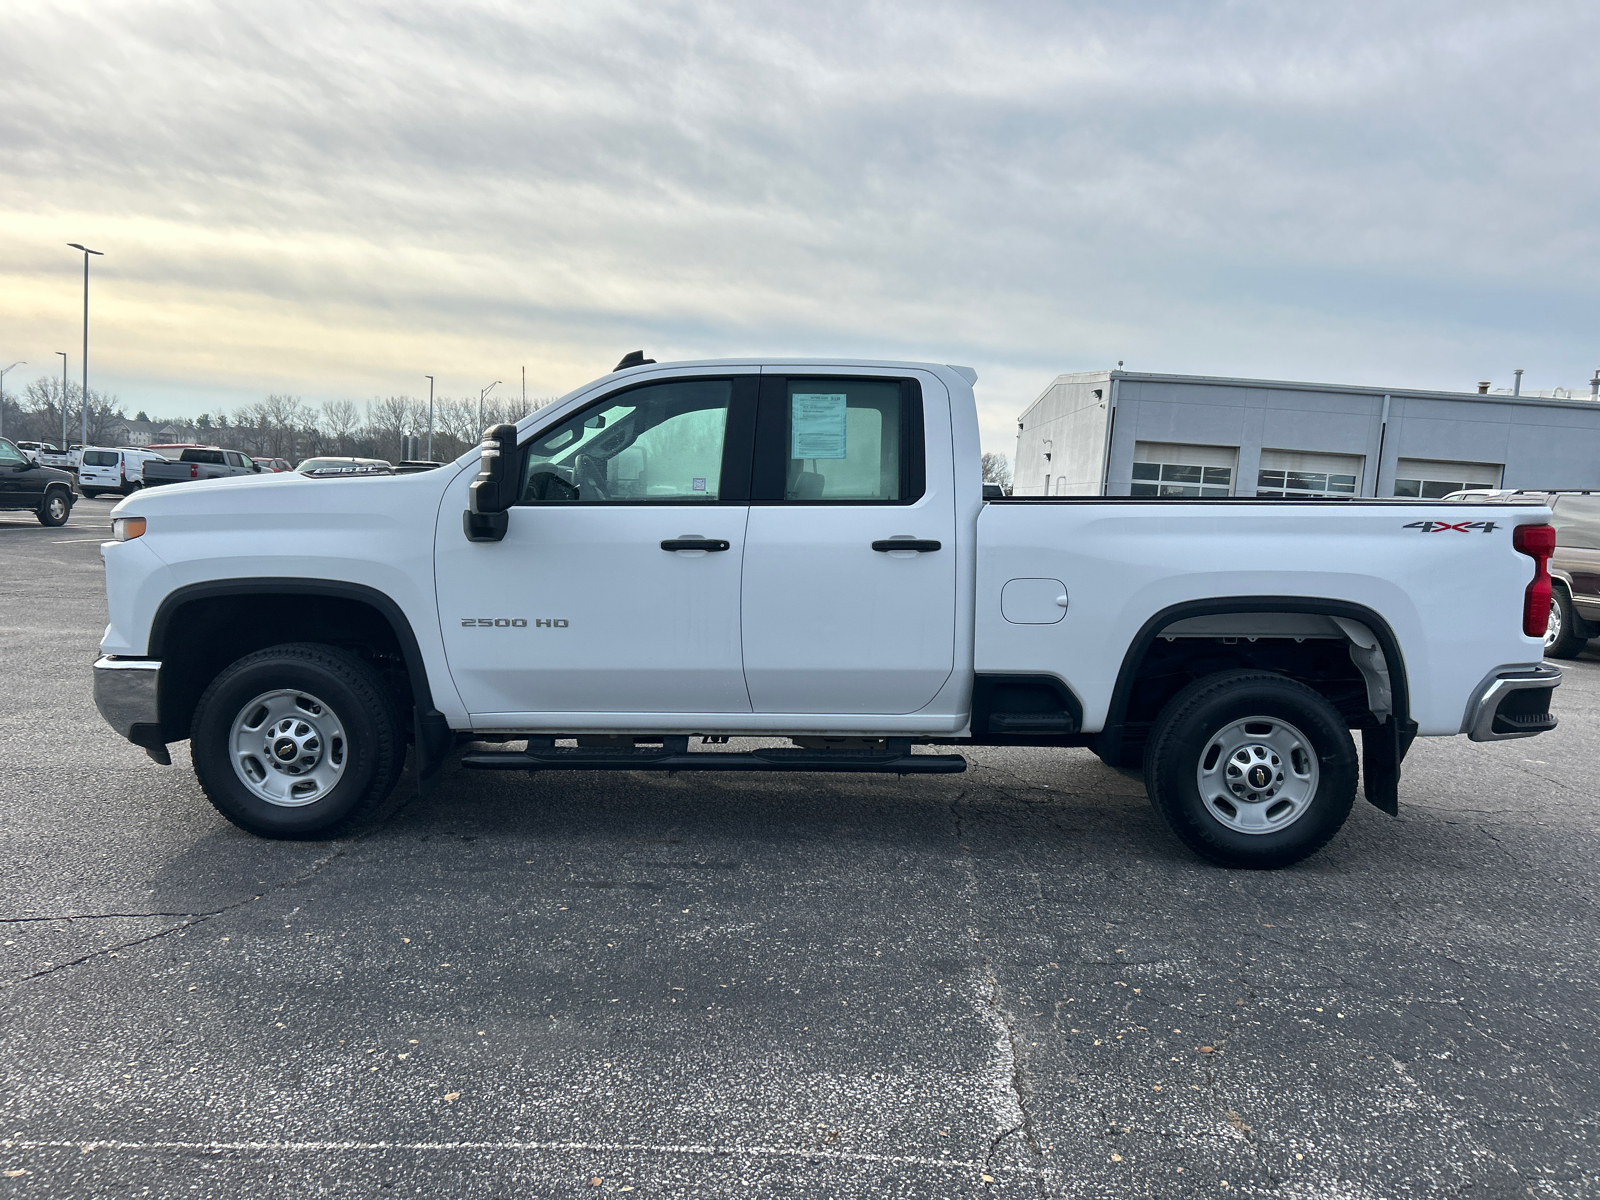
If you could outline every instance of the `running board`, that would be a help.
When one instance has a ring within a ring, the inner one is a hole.
[[[737,752],[691,752],[675,737],[676,745],[614,749],[530,744],[528,751],[473,751],[462,755],[463,768],[485,770],[687,771],[806,772],[850,773],[949,774],[965,772],[968,764],[961,755],[912,754],[908,746],[885,753],[874,750],[813,750],[798,748],[776,748]]]

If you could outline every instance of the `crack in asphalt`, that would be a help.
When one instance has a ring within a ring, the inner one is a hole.
[[[1004,1029],[1010,1045],[1011,1068],[1009,1079],[1014,1100],[1022,1119],[1019,1124],[1001,1132],[992,1140],[984,1159],[985,1170],[992,1172],[992,1162],[1002,1142],[1021,1132],[1029,1149],[1036,1184],[1040,1195],[1045,1197],[1045,1161],[1029,1105],[1032,1093],[1023,1061],[1023,1050],[1014,1015],[1002,1004],[1002,988],[993,973],[991,960],[984,958],[985,979],[990,986],[990,993],[984,1000]]]
[[[77,958],[49,965],[37,971],[0,984],[0,988],[12,988],[40,978],[164,938],[173,933],[198,926],[277,893],[313,879],[342,857],[367,834],[348,843],[329,855],[313,863],[310,869],[292,878],[276,884],[262,892],[216,909],[190,914],[136,914],[132,915],[181,916],[190,918],[169,927],[141,937],[98,948]],[[52,918],[58,920],[73,918]]]

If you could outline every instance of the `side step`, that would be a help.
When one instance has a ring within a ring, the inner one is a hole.
[[[686,736],[667,737],[661,747],[612,748],[558,747],[550,737],[532,737],[527,751],[475,751],[462,755],[463,768],[488,770],[693,771],[816,772],[837,773],[949,774],[965,772],[968,764],[961,755],[911,754],[909,740],[890,739],[887,750],[814,750],[799,748],[775,748],[736,752],[688,752]]]

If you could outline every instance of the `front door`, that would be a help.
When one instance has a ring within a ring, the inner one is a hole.
[[[452,679],[480,727],[505,714],[508,724],[539,727],[539,714],[670,714],[750,712],[739,639],[739,591],[748,510],[749,432],[753,425],[756,375],[695,377],[648,382],[611,393],[553,425],[537,430],[521,449],[522,498],[510,512],[507,536],[499,543],[468,543],[458,522],[442,518],[435,552],[440,616]]]
[[[42,502],[43,481],[46,477],[44,470],[37,467],[10,442],[0,438],[0,508],[35,508]]]
[[[956,528],[948,418],[925,423],[923,386],[916,377],[809,377],[769,374],[763,377],[741,610],[746,680],[755,713],[909,714],[929,705],[954,670],[956,597]]]

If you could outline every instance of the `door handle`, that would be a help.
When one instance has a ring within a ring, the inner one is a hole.
[[[691,537],[664,540],[660,542],[661,549],[665,551],[707,551],[711,552],[726,551],[731,548],[731,543],[726,540]]]
[[[872,542],[871,547],[874,551],[881,552],[911,551],[922,553],[939,551],[943,544],[937,540],[927,540],[908,538],[892,538]]]

